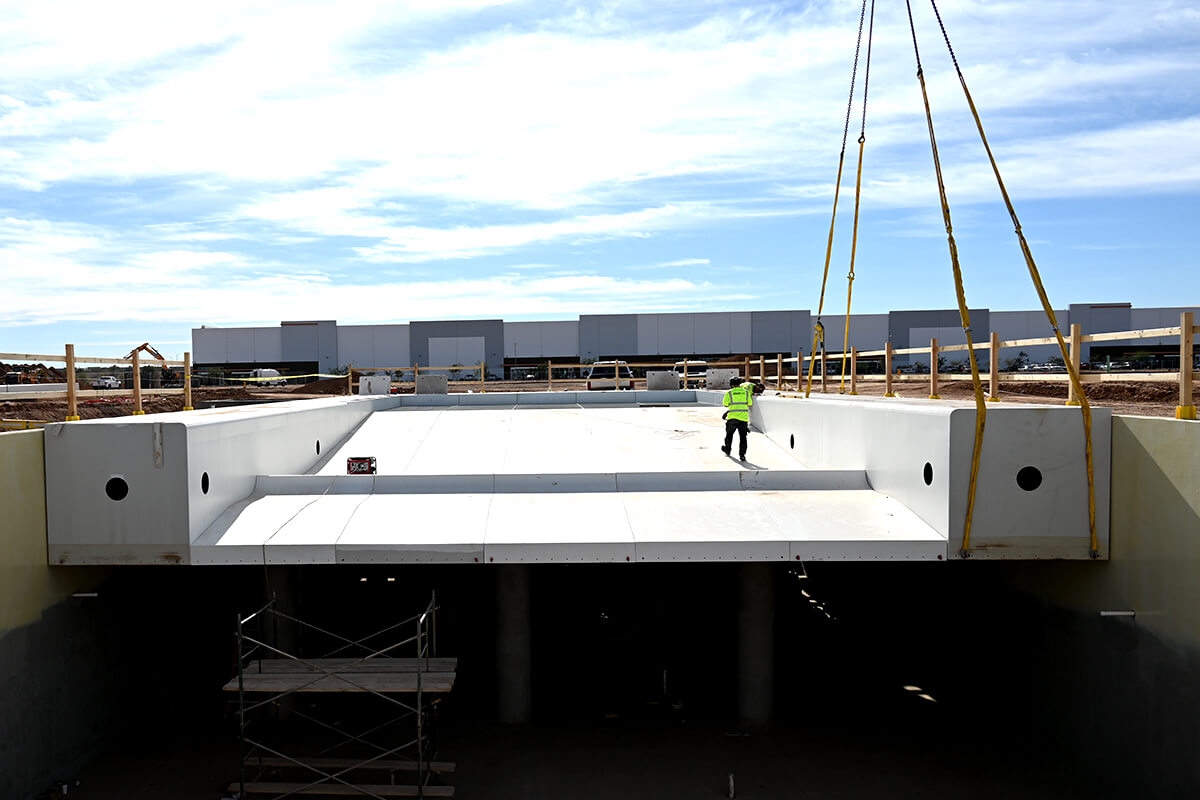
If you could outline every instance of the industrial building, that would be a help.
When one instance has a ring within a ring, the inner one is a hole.
[[[217,367],[236,369],[271,367],[297,374],[348,367],[395,370],[415,365],[419,367],[486,364],[490,376],[507,377],[505,368],[553,360],[578,363],[607,359],[672,361],[687,355],[715,360],[723,356],[807,353],[812,348],[814,314],[806,310],[786,311],[581,315],[575,320],[508,322],[500,319],[427,321],[370,325],[341,325],[334,321],[285,321],[274,327],[243,328],[201,327],[192,330],[192,356],[198,369]],[[943,346],[965,343],[957,309],[913,311],[851,315],[849,343],[860,350],[878,350],[888,341],[896,348],[927,346],[933,337]],[[1149,329],[1178,325],[1180,313],[1197,307],[1135,309],[1130,303],[1074,304],[1055,313],[1063,330],[1080,323],[1084,334]],[[1005,340],[1052,336],[1044,312],[970,310],[976,341],[985,341],[992,330]],[[1176,339],[1169,337],[1084,346],[1082,360],[1120,359],[1122,354],[1135,351],[1163,355],[1167,367],[1178,352]],[[844,338],[845,316],[824,315],[828,352],[840,352]],[[1055,344],[1028,347],[1029,359],[1037,361],[1060,355]],[[922,355],[897,356],[898,365],[922,361]]]

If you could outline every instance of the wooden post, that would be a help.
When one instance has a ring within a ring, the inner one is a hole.
[[[552,372],[553,368],[552,364],[552,360],[548,360],[548,382],[547,391],[552,391],[553,381],[553,377]]]
[[[822,393],[827,393],[828,389],[828,373],[826,361],[826,349],[822,346],[820,362],[821,378],[821,389]]]
[[[781,390],[784,388],[783,383],[783,358],[781,353],[777,353],[776,376],[776,386],[777,390]]]
[[[850,362],[851,366],[851,382],[850,395],[857,395],[856,387],[857,359],[857,350],[856,346],[851,346],[851,358]]]
[[[803,357],[802,348],[796,352],[797,385],[796,390],[798,393],[802,388],[802,377],[804,373],[803,364]]]
[[[77,399],[75,353],[73,344],[65,344],[65,355],[67,379],[67,397],[68,405],[66,421],[77,421],[81,418],[77,415]]]
[[[1176,419],[1197,420],[1197,410],[1194,400],[1192,384],[1193,380],[1194,318],[1194,312],[1181,312],[1180,353],[1180,403],[1176,410]]]
[[[133,415],[143,415],[140,368],[140,351],[136,350],[132,354],[132,383],[134,406]]]
[[[765,385],[765,356],[760,354],[759,363],[759,381]]]
[[[750,358],[748,354],[744,361],[744,367],[742,375],[743,379],[748,380],[750,376]]]
[[[1071,367],[1077,376],[1079,374],[1081,359],[1081,348],[1082,344],[1081,339],[1081,325],[1077,323],[1071,324],[1070,335],[1070,345],[1069,354]],[[1069,382],[1067,405],[1080,405],[1080,401],[1073,382]]]
[[[1000,363],[999,333],[993,330],[990,335],[990,355],[989,378],[990,383],[989,396],[988,401],[999,402],[999,387],[1000,379],[999,375]]]
[[[184,352],[184,374],[183,378],[184,398],[183,411],[189,411],[194,410],[192,403],[191,370],[192,372],[191,356],[191,352]]]
[[[893,346],[889,339],[885,344],[885,397],[895,397],[893,382]]]
[[[682,388],[686,390],[688,387],[688,359],[685,357],[683,360],[683,369],[682,384]]]
[[[353,395],[353,377],[352,379],[353,371],[352,364],[348,364],[347,381],[347,395]]]
[[[483,393],[486,391],[486,386],[485,382],[486,378],[486,362],[481,359],[480,366],[480,392]]]
[[[940,399],[938,381],[938,342],[936,338],[931,338],[930,355],[931,360],[930,371],[930,399]]]

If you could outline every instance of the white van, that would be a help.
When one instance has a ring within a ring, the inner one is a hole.
[[[262,386],[281,386],[286,385],[286,381],[278,370],[272,369],[256,369],[251,372],[250,377],[257,379],[252,383]]]
[[[586,384],[587,390],[623,388],[633,389],[633,373],[624,361],[599,361],[591,364],[586,377]],[[620,373],[619,386],[617,373],[618,369]]]

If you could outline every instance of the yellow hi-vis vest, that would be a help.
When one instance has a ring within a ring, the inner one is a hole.
[[[725,394],[723,400],[723,405],[729,409],[727,419],[749,422],[749,410],[753,403],[753,390],[750,386],[743,384],[729,389]]]

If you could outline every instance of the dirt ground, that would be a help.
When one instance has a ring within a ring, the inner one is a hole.
[[[1164,417],[1174,417],[1178,399],[1178,385],[1170,382],[1108,382],[1084,386],[1092,405],[1107,407],[1119,414]],[[198,407],[206,400],[281,400],[346,394],[348,381],[344,378],[333,378],[299,386],[254,388],[232,387],[197,388],[193,392],[193,405]],[[0,418],[39,421],[63,421],[67,413],[66,399],[0,400]],[[1047,381],[1005,383],[1000,394],[1001,402],[1042,404],[1063,402],[1067,395],[1067,384]],[[133,412],[132,394],[113,391],[111,396],[79,399],[78,414],[83,419],[125,416]],[[183,395],[147,396],[143,400],[143,410],[148,414],[180,411],[183,407]],[[970,401],[973,394],[970,381],[941,382],[939,393],[943,400]],[[524,391],[546,391],[543,381],[489,381],[486,385],[489,392]],[[908,379],[896,384],[897,396],[921,398],[928,396],[928,377]],[[881,380],[866,380],[858,382],[858,394],[865,396],[882,396],[885,387]],[[585,389],[583,381],[555,381],[554,391],[581,391]],[[449,387],[452,392],[479,391],[477,383],[463,383]],[[837,392],[839,381],[831,376],[828,385],[830,393]],[[768,381],[768,391],[775,389],[773,383]],[[412,393],[412,388],[404,388],[402,393]],[[820,391],[815,384],[812,392]]]

